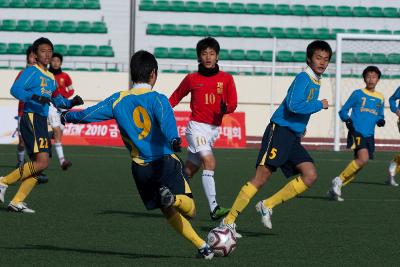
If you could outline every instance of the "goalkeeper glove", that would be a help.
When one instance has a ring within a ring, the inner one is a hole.
[[[170,142],[171,149],[175,152],[181,152],[181,145],[182,141],[181,138],[177,137],[175,138],[173,138]]]
[[[227,107],[226,103],[222,100],[221,99],[220,107],[221,113],[224,114],[227,112]]]
[[[379,119],[376,124],[378,127],[382,127],[385,126],[385,120],[383,119]]]
[[[49,106],[50,102],[50,98],[42,96],[39,96],[35,94],[33,94],[31,98],[33,100],[43,105],[48,104]]]
[[[72,99],[71,103],[71,107],[72,107],[84,104],[84,102],[80,96],[78,95],[77,95]]]
[[[350,132],[354,132],[355,130],[353,124],[353,122],[351,118],[350,118],[346,120],[345,123],[347,128]]]

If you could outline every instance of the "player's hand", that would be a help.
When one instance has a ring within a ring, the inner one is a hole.
[[[349,132],[353,132],[355,131],[352,119],[350,118],[345,121],[346,126],[349,131]]]
[[[181,138],[177,137],[175,138],[174,138],[170,141],[171,149],[175,152],[180,152],[182,151],[181,146],[182,141]]]
[[[72,99],[71,103],[72,107],[80,105],[83,105],[84,103],[84,102],[80,96],[78,95],[77,95]]]
[[[65,124],[67,120],[66,119],[66,113],[68,113],[68,111],[63,111],[60,115],[60,120],[62,125],[66,125]]]
[[[50,98],[42,96],[39,96],[35,94],[33,94],[31,98],[33,100],[43,105],[48,104],[49,106],[50,102]]]
[[[385,120],[383,119],[379,119],[381,120],[378,120],[376,124],[378,127],[381,127],[385,126]]]
[[[324,100],[321,100],[323,107],[323,109],[328,109],[329,105],[328,100],[326,99],[322,99]]]
[[[220,110],[222,114],[225,114],[227,111],[227,105],[226,104],[222,99],[220,105]]]

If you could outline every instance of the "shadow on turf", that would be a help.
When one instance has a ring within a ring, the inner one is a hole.
[[[275,233],[261,232],[247,231],[239,229],[238,232],[239,233],[241,234],[245,237],[258,237],[273,236],[277,236],[279,235]],[[201,226],[200,229],[205,232],[211,231],[212,227],[206,226]]]
[[[139,217],[154,218],[158,218],[165,217],[161,214],[157,214],[148,212],[134,212],[128,211],[110,210],[105,210],[97,213],[95,214],[98,215],[111,215],[115,214],[126,215],[130,217]]]
[[[353,181],[352,184],[357,184],[372,185],[376,185],[387,186],[386,184],[377,182],[373,182],[359,181]]]

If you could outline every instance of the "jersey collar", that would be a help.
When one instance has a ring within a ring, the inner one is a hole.
[[[36,64],[32,66],[35,67],[42,73],[46,76],[52,79],[53,80],[55,79],[54,76],[50,71],[46,70],[45,70],[41,68]]]
[[[135,83],[131,89],[130,91],[136,94],[141,94],[149,92],[152,90],[152,86],[150,84],[144,83]]]
[[[305,71],[308,75],[319,83],[321,78],[322,77],[318,76],[309,66],[305,69]]]

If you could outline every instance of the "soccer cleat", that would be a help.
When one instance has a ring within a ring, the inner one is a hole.
[[[35,213],[35,210],[31,209],[27,207],[26,203],[22,202],[21,202],[17,204],[13,204],[11,201],[8,206],[8,211],[14,212],[29,213]]]
[[[159,187],[160,198],[160,202],[162,207],[168,207],[174,204],[175,200],[175,197],[168,187],[164,186],[160,188]]]
[[[390,186],[394,186],[396,187],[400,185],[395,181],[394,177],[390,176],[388,176],[387,181],[386,179],[385,184],[389,185]]]
[[[66,171],[66,170],[72,166],[72,162],[67,160],[64,160],[60,166],[62,170]]]
[[[331,200],[341,202],[345,200],[342,197],[335,194],[332,189],[329,189],[327,193],[328,198]]]
[[[205,244],[203,248],[198,249],[197,258],[202,258],[207,260],[211,260],[214,256],[214,253],[210,246],[207,244]]]
[[[336,195],[340,197],[341,195],[341,188],[343,183],[341,179],[339,178],[341,177],[335,177],[332,181],[332,185],[330,191],[331,191]]]
[[[230,229],[236,238],[242,238],[242,235],[237,232],[236,229],[236,225],[235,223],[229,224],[225,223],[224,220],[226,219],[223,219],[220,224],[220,227],[226,227]]]
[[[230,209],[225,208],[218,206],[211,212],[210,211],[210,216],[213,221],[219,220],[220,219],[224,217],[229,213]]]
[[[4,203],[4,199],[5,193],[8,187],[9,186],[0,182],[0,202]],[[3,177],[0,177],[0,181],[1,181]]]
[[[272,224],[271,220],[272,214],[273,213],[271,208],[267,208],[263,203],[263,201],[261,201],[256,204],[256,209],[261,215],[261,220],[265,227],[269,229],[272,229]]]

